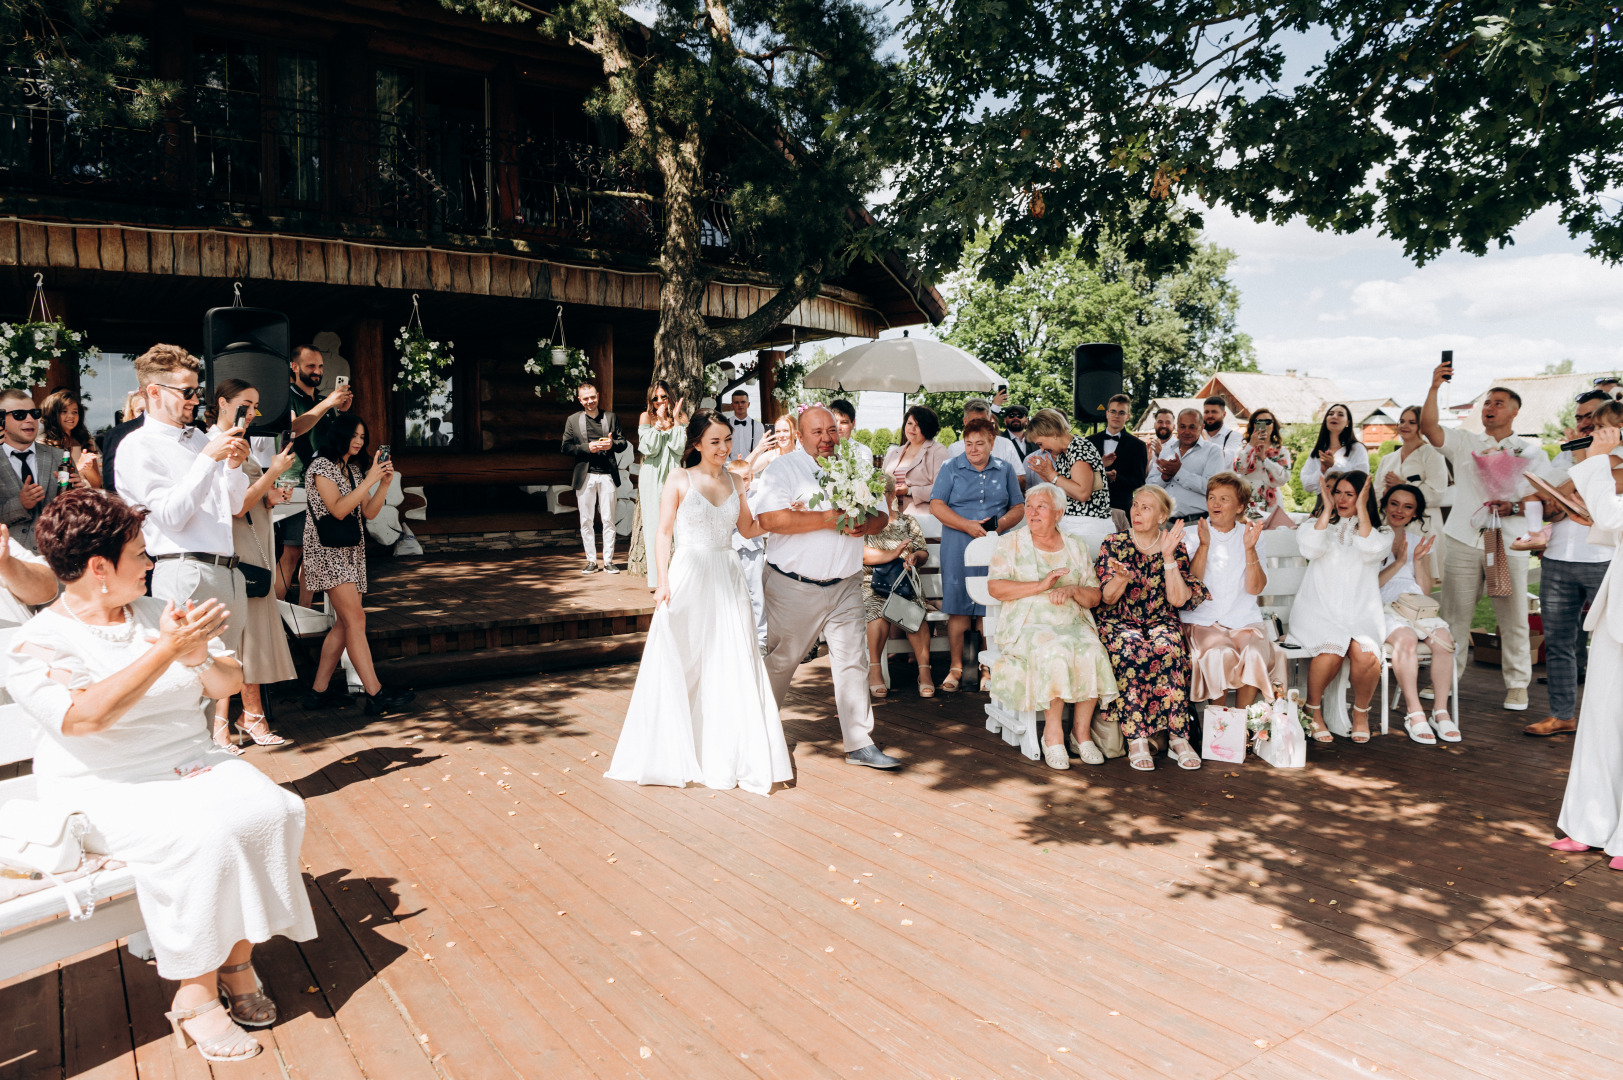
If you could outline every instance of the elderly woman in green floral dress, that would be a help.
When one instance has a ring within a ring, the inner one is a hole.
[[[1070,768],[1061,716],[1064,704],[1073,704],[1073,732],[1080,758],[1088,764],[1103,765],[1106,756],[1092,740],[1092,719],[1096,708],[1117,698],[1118,691],[1107,653],[1098,635],[1091,609],[1101,602],[1099,582],[1082,538],[1058,531],[1067,507],[1067,494],[1055,485],[1043,482],[1026,491],[1026,529],[1000,535],[988,568],[987,592],[1002,605],[993,639],[999,653],[991,671],[990,690],[992,697],[1010,709],[1044,711],[1043,744],[1044,761],[1054,769]]]
[[[896,480],[887,474],[885,492],[891,522],[880,532],[865,538],[863,595],[870,655],[870,695],[875,698],[884,698],[888,692],[882,677],[881,654],[893,624],[880,614],[887,596],[874,593],[872,586],[874,568],[901,560],[914,567],[922,566],[928,557],[926,541],[916,515],[902,512],[896,496]],[[930,627],[927,623],[908,635],[918,667],[918,689],[921,697],[932,697],[935,693],[929,658]]]

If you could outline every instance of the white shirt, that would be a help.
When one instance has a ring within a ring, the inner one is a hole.
[[[1576,563],[1596,563],[1609,562],[1614,554],[1614,548],[1589,543],[1591,529],[1568,518],[1550,523],[1551,540],[1542,554],[1543,558]],[[1549,471],[1553,480],[1556,474],[1564,476],[1574,464],[1571,451],[1562,451],[1551,462]],[[1546,520],[1548,520],[1548,507],[1546,507]]]
[[[1544,473],[1550,464],[1544,450],[1533,440],[1513,435],[1499,441],[1483,433],[1469,432],[1459,428],[1445,429],[1442,452],[1453,466],[1456,492],[1453,506],[1444,527],[1445,536],[1479,549],[1483,547],[1482,533],[1473,518],[1486,499],[1472,455],[1501,447],[1529,460],[1529,470]],[[1500,519],[1508,556],[1527,558],[1526,553],[1508,552],[1509,540],[1526,532],[1526,520],[1521,514]],[[1532,491],[1531,487],[1522,480],[1517,493],[1524,496]]]
[[[862,571],[863,540],[831,529],[819,529],[811,532],[792,534],[768,533],[766,545],[767,561],[781,570],[819,581],[847,578]],[[754,480],[749,497],[751,512],[756,515],[789,508],[794,501],[809,504],[811,497],[819,491],[821,470],[803,448],[797,447],[793,451],[779,456]]]
[[[8,623],[21,624],[31,620],[36,610],[24,604],[8,589],[0,586],[0,624]],[[37,565],[47,565],[47,560],[41,556],[29,551],[14,538],[9,540],[8,550],[11,558],[19,562]]]
[[[1237,523],[1227,534],[1210,528],[1211,546],[1201,580],[1211,594],[1211,598],[1194,608],[1179,612],[1182,623],[1197,626],[1219,625],[1233,630],[1261,622],[1262,618],[1256,597],[1245,590],[1246,560],[1244,543],[1245,527]],[[1192,559],[1199,549],[1200,541],[1198,529],[1185,529],[1184,546]]]
[[[22,468],[25,460],[35,483],[45,484],[50,478],[43,481],[40,477],[40,456],[37,451],[42,444],[36,443],[25,449],[19,450],[8,443],[0,443],[8,463],[21,483],[22,477]],[[15,455],[23,455],[21,460]]]
[[[120,492],[131,504],[147,507],[149,514],[142,528],[150,555],[192,552],[230,556],[234,553],[233,518],[245,498],[250,481],[242,470],[201,454],[209,437],[193,427],[174,427],[149,416],[120,445],[118,456]]]
[[[1102,440],[1103,446],[1102,455],[1105,455],[1117,452],[1119,446],[1121,441],[1121,436],[1125,432],[1125,428],[1120,432],[1112,433],[1107,429]]]
[[[1201,441],[1217,446],[1225,459],[1232,461],[1240,447],[1241,433],[1238,428],[1225,425],[1215,434],[1206,433],[1203,428]]]
[[[738,460],[748,457],[759,444],[764,436],[764,428],[760,421],[750,417],[740,418],[729,412],[726,416],[732,435],[732,448],[729,460]]]
[[[998,435],[995,439],[992,451],[992,456],[1006,462],[1014,468],[1017,476],[1024,476],[1029,471],[1015,446],[1006,436]],[[949,457],[955,457],[964,453],[964,444],[962,438],[949,446]]]
[[[1355,442],[1349,447],[1335,447],[1332,471],[1342,472],[1355,471],[1369,472],[1369,460],[1367,448],[1361,443]],[[1322,476],[1322,470],[1318,455],[1310,449],[1305,458],[1301,471],[1300,478],[1305,491],[1318,493]]]
[[[1415,571],[1416,548],[1424,536],[1411,526],[1406,528],[1405,563],[1380,590],[1382,604],[1389,604],[1406,594],[1422,594]],[[1389,551],[1381,566],[1382,572],[1395,561]]]
[[[1160,460],[1182,459],[1182,465],[1169,482],[1162,479],[1159,469],[1152,466],[1148,471],[1147,482],[1164,488],[1174,501],[1174,516],[1182,517],[1206,511],[1206,483],[1211,475],[1229,468],[1221,452],[1214,444],[1198,441],[1186,453],[1182,453],[1182,445],[1175,439],[1165,446],[1159,456]]]

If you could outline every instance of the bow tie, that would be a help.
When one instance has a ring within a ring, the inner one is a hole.
[[[747,419],[735,419],[731,422],[736,426],[747,426],[751,422]]]

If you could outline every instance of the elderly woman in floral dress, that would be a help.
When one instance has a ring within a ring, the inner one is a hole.
[[[1189,743],[1190,726],[1189,695],[1191,667],[1178,612],[1210,598],[1203,584],[1189,575],[1189,558],[1182,544],[1183,524],[1161,531],[1173,509],[1172,498],[1160,487],[1146,485],[1133,494],[1129,530],[1104,539],[1096,561],[1103,599],[1096,613],[1100,636],[1110,655],[1120,694],[1107,713],[1120,723],[1132,767],[1145,772],[1155,769],[1149,739],[1163,731],[1169,734],[1168,752],[1182,769],[1199,769],[1201,759]]]
[[[989,563],[988,592],[1002,605],[995,634],[998,656],[992,668],[990,687],[993,698],[1011,709],[1044,711],[1043,758],[1052,769],[1069,769],[1061,716],[1065,703],[1073,705],[1073,733],[1079,757],[1088,764],[1103,765],[1106,756],[1092,740],[1092,718],[1097,705],[1113,701],[1118,693],[1108,654],[1100,640],[1091,610],[1100,602],[1100,587],[1083,540],[1058,529],[1066,507],[1066,494],[1059,486],[1043,483],[1026,492],[1026,529],[1000,535]]]

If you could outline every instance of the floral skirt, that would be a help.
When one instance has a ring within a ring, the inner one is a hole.
[[[1006,707],[1019,710],[1044,710],[1055,698],[1070,704],[1098,698],[1102,706],[1118,697],[1118,689],[1107,654],[1093,627],[1079,618],[1074,623],[1053,625],[1032,623],[1023,627],[1011,641],[998,640],[998,657],[992,668],[989,688],[992,697]]]

